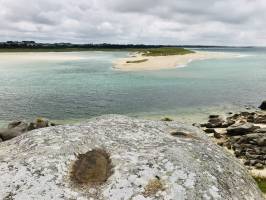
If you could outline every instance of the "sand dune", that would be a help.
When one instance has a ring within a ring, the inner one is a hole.
[[[197,51],[197,52],[190,54],[183,55],[163,56],[143,56],[139,54],[126,58],[124,58],[114,61],[114,69],[125,71],[134,71],[153,70],[172,69],[185,66],[192,61],[210,59],[215,59],[230,58],[237,57],[237,55],[229,53],[215,52],[203,52]],[[137,62],[141,60],[148,60],[144,62]]]

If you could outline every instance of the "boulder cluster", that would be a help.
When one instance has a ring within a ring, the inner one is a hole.
[[[43,128],[57,125],[55,123],[51,122],[47,119],[43,118],[38,118],[33,122],[28,122],[19,120],[15,121],[12,122],[8,124],[7,128],[0,129],[0,142],[3,141],[9,140],[22,134],[35,129]]]
[[[201,127],[204,127],[204,131],[209,134],[211,133],[216,140],[217,144],[227,147],[229,149],[233,150],[236,157],[244,160],[244,164],[250,166],[254,167],[258,169],[262,169],[266,167],[266,112],[240,112],[242,113],[232,114],[227,117],[222,117],[218,115],[210,115],[207,123],[201,125]]]

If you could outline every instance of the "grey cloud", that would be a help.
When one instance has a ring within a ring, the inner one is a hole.
[[[266,4],[265,0],[183,0],[137,0],[133,1],[117,0],[5,0],[0,0],[0,40],[12,40],[33,39],[38,41],[42,41],[93,42],[132,43],[167,44],[191,44],[236,45],[266,45],[265,35],[266,29],[266,23],[264,19],[266,18]]]

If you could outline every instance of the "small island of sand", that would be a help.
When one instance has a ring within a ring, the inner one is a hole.
[[[138,52],[134,54],[131,54],[129,57],[116,60],[113,64],[114,64],[113,68],[117,70],[128,71],[136,71],[153,70],[172,69],[186,66],[190,62],[198,60],[213,59],[232,58],[237,56],[231,53],[215,52],[195,51],[191,51],[186,53],[178,55],[160,55],[156,54],[152,55],[147,55],[146,53]]]

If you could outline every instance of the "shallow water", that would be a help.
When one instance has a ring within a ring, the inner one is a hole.
[[[112,70],[112,60],[127,56],[127,52],[80,52],[58,53],[46,53],[60,56],[60,59],[51,59],[45,58],[37,59],[39,53],[30,53],[32,59],[23,59],[19,56],[11,58],[5,54],[0,54],[0,126],[11,120],[20,118],[29,119],[41,116],[56,120],[72,122],[86,119],[95,116],[112,113],[151,118],[159,118],[163,116],[169,116],[189,122],[201,120],[211,113],[221,113],[242,109],[246,106],[257,107],[262,100],[266,98],[266,49],[260,48],[253,48],[239,49],[215,49],[211,51],[232,52],[242,55],[237,58],[214,60],[206,60],[191,62],[187,67],[168,70],[141,72],[121,72]]]

